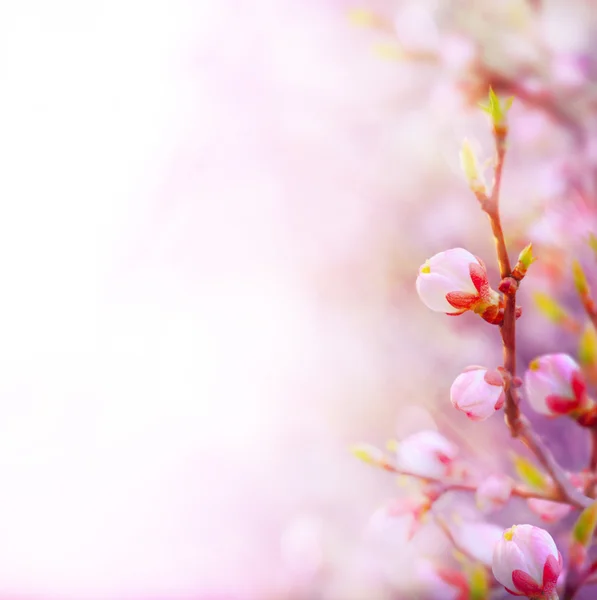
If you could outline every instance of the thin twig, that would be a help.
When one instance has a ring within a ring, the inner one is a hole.
[[[471,483],[467,483],[426,476],[419,475],[415,473],[401,470],[385,461],[383,468],[388,471],[397,475],[415,478],[428,483],[437,484],[441,486],[443,492],[456,491],[476,493],[478,485]],[[577,507],[580,507],[573,502],[569,502],[561,496],[557,489],[553,491],[545,492],[536,491],[520,485],[512,487],[511,495],[517,497],[524,499],[538,499],[545,500],[567,504],[571,504]]]

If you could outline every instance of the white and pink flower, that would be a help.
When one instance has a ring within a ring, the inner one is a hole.
[[[482,315],[489,312],[497,313],[500,301],[499,294],[490,287],[485,266],[482,261],[463,248],[454,248],[437,254],[426,261],[420,268],[416,283],[417,292],[425,305],[432,310],[453,315],[458,315],[470,310]]]
[[[487,512],[500,509],[507,503],[510,498],[514,483],[512,479],[505,475],[490,475],[479,484],[476,491],[476,503],[479,509]]]
[[[396,465],[398,469],[423,477],[440,478],[449,474],[453,463],[458,453],[458,447],[436,431],[426,430],[411,435],[399,442],[396,451]]]
[[[473,421],[481,421],[487,419],[503,406],[505,399],[502,375],[496,370],[491,370],[478,366],[469,366],[453,382],[450,392],[450,400],[455,408],[463,412]]]
[[[553,599],[557,598],[556,587],[558,579],[563,567],[562,558],[551,535],[546,530],[530,525],[524,524],[514,526],[504,532],[494,549],[492,565],[493,573],[498,582],[504,586],[508,592],[514,595],[535,598]]]
[[[550,416],[558,416],[572,413],[581,409],[588,401],[586,393],[586,385],[579,365],[567,354],[559,353],[540,356],[531,362],[525,376],[525,389],[527,398],[532,408],[539,413]]]

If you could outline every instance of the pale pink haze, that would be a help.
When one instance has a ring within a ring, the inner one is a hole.
[[[492,567],[495,578],[511,593],[515,595],[536,598],[552,598],[556,587],[558,578],[562,569],[562,558],[551,535],[543,529],[527,524],[513,526],[504,532],[494,549]]]
[[[434,564],[430,560],[423,560],[419,561],[416,567],[416,571],[417,591],[422,594],[420,597],[427,598],[440,598],[443,600],[460,600],[467,587],[466,580],[461,572],[454,571],[450,571]]]
[[[394,500],[388,505],[386,509],[388,517],[397,518],[404,518],[408,519],[407,540],[412,539],[422,523],[422,519],[430,507],[430,501],[426,498],[422,498],[418,499],[410,497],[405,497]]]
[[[503,387],[503,380],[501,374],[496,370],[489,370],[484,367],[476,366],[470,366],[453,381],[450,391],[450,399],[453,406],[464,413],[473,421],[483,421],[491,416],[503,406],[505,398]]]
[[[502,535],[503,529],[495,524],[481,521],[465,521],[451,527],[451,531],[454,538],[460,548],[478,561],[488,566],[492,564],[493,550]]]
[[[543,355],[533,360],[525,374],[525,391],[529,403],[536,412],[550,416],[556,416],[566,414],[581,407],[586,398],[584,380],[579,366],[573,358],[563,353]]]
[[[448,440],[438,432],[431,430],[416,433],[399,442],[396,452],[397,467],[402,470],[425,477],[439,478],[448,474],[451,466],[458,453],[458,447]]]
[[[556,523],[569,514],[572,509],[571,505],[534,498],[531,498],[527,500],[528,507],[546,523]]]
[[[474,309],[480,304],[490,304],[496,301],[496,294],[489,286],[485,267],[474,255],[462,248],[455,248],[438,253],[426,261],[420,268],[416,283],[416,288],[420,298],[427,307],[434,311],[455,315]]]
[[[479,509],[485,511],[497,510],[501,508],[507,503],[510,498],[513,486],[513,481],[509,476],[499,474],[497,475],[491,475],[483,480],[477,487],[476,496],[476,503]]]

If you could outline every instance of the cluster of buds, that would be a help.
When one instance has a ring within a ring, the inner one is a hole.
[[[588,567],[582,574],[597,525],[597,502],[591,504],[596,488],[594,471],[597,463],[597,404],[587,395],[587,382],[597,378],[597,332],[591,328],[584,337],[579,354],[582,367],[568,354],[546,354],[532,361],[523,379],[516,376],[516,320],[521,314],[516,298],[520,283],[535,260],[531,243],[523,249],[512,269],[499,214],[499,195],[508,131],[506,116],[513,100],[502,102],[491,89],[488,104],[482,107],[491,117],[496,148],[493,190],[488,190],[483,171],[470,143],[465,141],[461,151],[461,164],[468,184],[491,222],[496,243],[501,279],[496,289],[491,288],[487,270],[482,260],[463,248],[453,248],[434,255],[419,268],[416,287],[420,299],[431,310],[453,316],[472,311],[490,324],[499,326],[504,347],[504,367],[469,366],[460,373],[450,388],[450,403],[473,421],[484,421],[505,406],[507,421],[513,435],[520,438],[535,454],[548,473],[542,473],[522,457],[515,469],[529,488],[518,487],[507,475],[492,475],[480,481],[473,482],[468,467],[456,468],[457,446],[435,431],[423,431],[407,437],[396,446],[396,468],[372,452],[360,452],[362,457],[385,468],[423,480],[423,500],[399,500],[385,511],[389,516],[413,518],[413,532],[429,512],[459,552],[488,575],[490,566],[495,578],[510,594],[537,600],[558,600],[558,578],[564,578],[562,557],[548,531],[531,525],[515,525],[505,531],[493,524],[481,522],[450,524],[436,513],[436,503],[449,489],[475,492],[477,507],[484,512],[501,509],[513,495],[526,497],[529,509],[547,523],[554,523],[565,517],[575,508],[585,507],[573,531],[565,593],[567,598],[575,596],[574,584],[595,571]],[[550,417],[569,416],[585,427],[593,427],[593,448],[588,478],[568,474],[553,460],[520,411],[519,389],[523,387],[527,403],[537,412]],[[439,572],[434,568],[429,576],[444,598],[487,597],[488,593],[480,593],[461,573]],[[592,324],[597,330],[597,309],[580,264],[574,264],[575,285]]]

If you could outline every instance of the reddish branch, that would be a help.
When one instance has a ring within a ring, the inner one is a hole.
[[[533,430],[527,419],[521,414],[519,406],[520,400],[517,389],[513,383],[516,377],[516,297],[518,282],[513,276],[500,218],[499,206],[500,190],[506,150],[506,128],[496,124],[494,131],[496,154],[495,176],[493,188],[490,197],[477,195],[483,209],[489,218],[495,241],[500,273],[503,282],[511,280],[509,285],[503,287],[509,289],[505,297],[503,320],[500,329],[503,345],[503,357],[506,374],[504,387],[506,396],[505,411],[505,419],[513,437],[519,438],[535,456],[551,477],[558,494],[558,499],[580,508],[588,507],[594,501],[578,491],[570,481],[566,474],[537,434]]]

